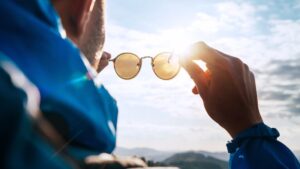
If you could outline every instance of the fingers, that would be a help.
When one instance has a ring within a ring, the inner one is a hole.
[[[193,94],[197,95],[198,93],[199,95],[199,92],[197,88],[197,86],[194,86],[192,90]]]
[[[108,64],[111,57],[111,54],[107,52],[104,51],[98,63],[97,68],[97,72],[100,73]]]
[[[183,67],[188,73],[195,83],[197,88],[192,90],[195,95],[199,93],[203,99],[206,96],[208,84],[205,76],[205,72],[195,63],[192,61],[182,61],[182,65]]]
[[[190,51],[187,58],[190,60],[201,60],[211,65],[221,67],[226,66],[228,61],[228,58],[221,53],[205,44],[204,42],[198,42],[191,46]]]
[[[101,57],[101,60],[110,60],[111,58],[111,54],[107,52],[104,51]]]

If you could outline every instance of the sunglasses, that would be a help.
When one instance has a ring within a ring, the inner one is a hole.
[[[172,59],[172,53],[168,52],[164,52],[160,53],[154,57],[155,58],[149,56],[139,57],[135,54],[126,52],[127,53],[122,53],[120,54],[115,58],[111,60],[114,64],[114,68],[117,75],[121,78],[127,80],[131,79],[135,77],[136,77],[140,70],[142,65],[142,59],[150,58],[152,62],[151,63],[153,72],[154,72],[157,77],[163,80],[169,80],[173,78],[178,74],[180,70],[180,66],[179,61],[175,61],[175,59]]]

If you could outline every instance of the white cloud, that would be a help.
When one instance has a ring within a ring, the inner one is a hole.
[[[243,34],[252,32],[256,30],[256,25],[262,18],[256,14],[259,11],[267,10],[267,6],[256,6],[246,3],[222,2],[224,3],[219,3],[215,5],[214,14],[209,14],[201,12],[197,13],[197,18],[188,28],[189,31],[203,32],[212,34],[213,33],[220,33],[229,32],[239,34]]]
[[[279,57],[285,57],[284,55],[290,54],[290,58],[291,57],[295,56],[300,53],[300,47],[299,49],[300,39],[300,19],[298,20],[271,20],[270,23],[272,36],[268,37],[269,41],[275,48],[277,53],[281,54],[283,55]]]
[[[261,17],[256,16],[256,13],[258,9],[254,6],[247,3],[242,3],[238,4],[233,2],[223,2],[225,3],[220,3],[216,5],[217,7],[218,13],[220,13],[220,20],[223,24],[221,25],[225,27],[225,29],[228,28],[236,31],[238,30],[242,32],[249,32],[253,31],[253,28],[255,28],[256,24],[260,18]]]
[[[208,14],[199,12],[198,14],[197,12],[197,20],[196,20],[189,26],[187,30],[190,31],[200,31],[206,33],[211,33],[209,34],[215,33],[219,31],[220,31],[221,27],[221,23],[219,19],[213,16],[209,15]]]

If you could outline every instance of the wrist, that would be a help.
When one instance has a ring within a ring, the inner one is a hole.
[[[259,116],[258,118],[248,119],[241,120],[241,119],[236,120],[230,123],[232,124],[227,126],[229,127],[225,128],[232,138],[234,138],[240,133],[249,128],[251,128],[251,127],[263,122],[262,118]]]

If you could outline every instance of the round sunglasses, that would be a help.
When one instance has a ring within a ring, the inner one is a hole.
[[[136,54],[127,52],[126,53],[122,53],[118,55],[118,56],[111,60],[114,64],[114,68],[117,75],[121,78],[127,80],[131,79],[137,76],[141,68],[142,64],[142,59],[150,58],[151,60],[152,69],[156,76],[161,79],[164,80],[169,80],[175,77],[179,72],[181,67],[179,63],[179,61],[174,61],[172,53],[168,52],[164,52],[160,53],[154,57],[146,56],[139,58]]]

